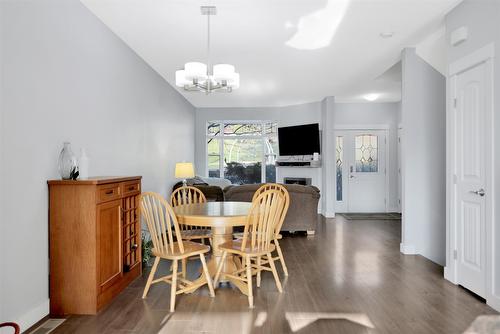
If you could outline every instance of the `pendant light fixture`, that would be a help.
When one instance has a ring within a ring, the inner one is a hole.
[[[200,91],[208,94],[215,91],[220,92],[232,92],[232,90],[239,88],[239,73],[235,73],[235,66],[228,64],[218,64],[211,67],[210,56],[210,17],[216,14],[216,6],[201,6],[201,14],[207,16],[207,64],[199,62],[189,62],[184,65],[184,69],[176,71],[175,77],[176,81],[176,86],[184,88],[187,91]]]

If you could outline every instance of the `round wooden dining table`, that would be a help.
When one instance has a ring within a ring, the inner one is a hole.
[[[173,209],[177,217],[179,223],[193,226],[210,227],[212,232],[212,256],[208,263],[208,269],[211,276],[214,277],[216,273],[218,265],[222,258],[222,252],[219,248],[220,245],[233,239],[233,227],[238,226],[245,226],[248,214],[251,207],[251,203],[245,202],[208,202],[183,205],[178,206]],[[243,282],[224,277],[224,273],[230,273],[242,267],[239,259],[228,254],[226,257],[221,276],[221,282],[230,282],[237,286],[244,294],[248,288]]]

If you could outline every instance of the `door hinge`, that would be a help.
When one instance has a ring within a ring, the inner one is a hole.
[[[458,178],[456,174],[454,174],[453,177],[453,183],[456,184],[457,184]]]
[[[455,109],[457,106],[457,98],[454,98],[454,102],[453,103]]]
[[[454,260],[457,260],[458,256],[458,251],[456,250],[453,251],[453,256]]]

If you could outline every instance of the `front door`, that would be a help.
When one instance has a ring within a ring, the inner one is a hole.
[[[336,139],[337,143],[337,212],[355,212],[359,213],[364,212],[386,212],[386,130],[345,130],[337,131]]]
[[[456,191],[455,213],[457,228],[457,271],[459,284],[481,296],[485,296],[486,237],[486,211],[485,206],[488,195],[486,172],[486,156],[485,152],[488,145],[486,138],[486,119],[490,106],[488,99],[490,87],[487,79],[488,73],[487,63],[485,62],[457,74],[455,78],[455,113],[454,117],[455,125],[455,150],[456,158],[454,163]]]

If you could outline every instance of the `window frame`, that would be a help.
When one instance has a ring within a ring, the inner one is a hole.
[[[205,157],[206,164],[205,175],[209,176],[209,156],[218,156],[219,158],[219,177],[224,179],[224,139],[239,139],[260,140],[262,145],[261,166],[261,182],[266,184],[266,162],[268,157],[274,156],[275,160],[279,157],[279,152],[270,153],[266,152],[266,139],[272,137],[278,138],[278,133],[273,134],[266,134],[266,127],[268,124],[275,125],[277,130],[277,122],[270,120],[214,120],[212,121],[207,121],[205,125],[205,130],[206,134],[205,143],[206,152]],[[262,133],[259,135],[248,135],[224,134],[224,124],[260,124]],[[219,155],[211,154],[209,155],[208,148],[208,139],[219,139]],[[219,134],[212,134],[208,132],[208,126],[211,124],[219,124]]]

